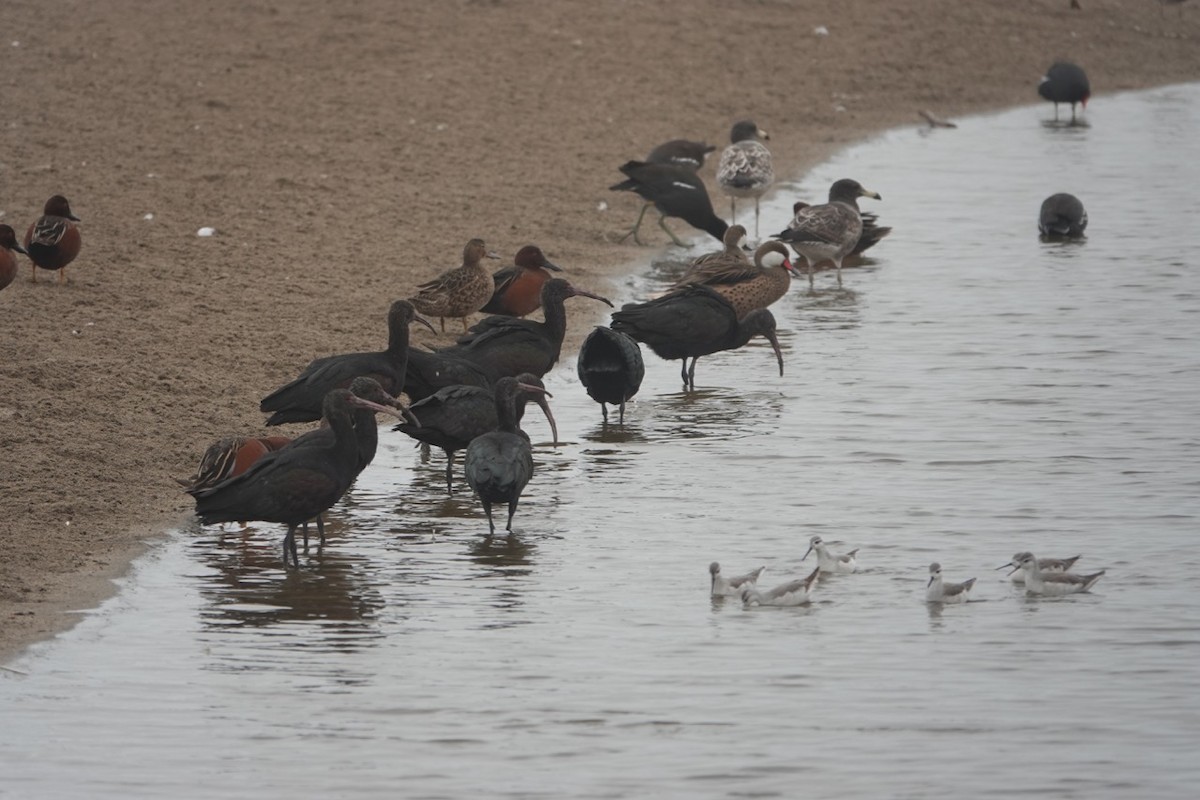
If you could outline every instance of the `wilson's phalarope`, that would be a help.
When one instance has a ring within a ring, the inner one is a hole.
[[[858,568],[856,561],[857,548],[843,555],[836,555],[830,552],[819,535],[810,538],[810,547],[802,557],[801,562],[814,550],[817,554],[819,567],[822,572],[828,573],[847,574],[857,572]]]
[[[1041,558],[1037,560],[1039,569],[1044,573],[1061,573],[1068,572],[1075,563],[1082,556],[1078,555],[1067,559]],[[1012,583],[1025,584],[1025,570],[1018,565],[1023,557],[1030,554],[1026,551],[1014,554],[1012,561],[995,569],[1013,568],[1009,574]]]
[[[1031,594],[1057,596],[1088,591],[1105,573],[1106,569],[1089,575],[1077,575],[1069,572],[1057,573],[1046,573],[1041,570],[1038,559],[1026,551],[1014,564],[1024,570],[1026,593]]]
[[[729,578],[722,577],[719,563],[714,561],[710,564],[709,571],[711,575],[711,596],[739,596],[742,589],[747,586],[755,584],[765,569],[764,565],[743,575]]]
[[[764,592],[759,591],[756,585],[752,584],[747,586],[741,590],[742,601],[747,606],[757,605],[768,606],[796,606],[810,603],[809,595],[822,569],[818,566],[806,578],[789,582]]]
[[[935,562],[929,566],[930,577],[927,584],[926,595],[927,602],[950,603],[965,603],[976,579],[972,578],[960,583],[954,583],[944,582],[941,565]]]

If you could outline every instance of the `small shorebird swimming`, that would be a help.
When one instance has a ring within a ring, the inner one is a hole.
[[[773,588],[765,592],[761,592],[756,585],[751,584],[741,590],[742,600],[745,606],[759,605],[764,606],[796,606],[808,604],[810,600],[810,592],[822,569],[818,565],[806,578],[792,581]]]
[[[1079,575],[1067,572],[1057,573],[1042,572],[1038,561],[1031,552],[1020,553],[1021,558],[1014,561],[1012,565],[1021,568],[1025,573],[1026,594],[1057,596],[1075,593],[1086,592],[1105,574],[1106,569],[1089,575]]]
[[[712,597],[739,596],[744,588],[754,585],[765,569],[764,565],[743,575],[727,578],[722,575],[719,563],[714,561],[710,564],[709,571],[711,575],[711,586],[710,593]]]
[[[1078,555],[1067,559],[1037,558],[1039,569],[1044,573],[1061,573],[1068,572],[1075,563],[1082,556]],[[1011,562],[996,568],[995,570],[1012,568],[1009,574],[1012,582],[1022,584],[1026,583],[1025,570],[1019,564],[1023,557],[1030,555],[1027,551],[1014,554]]]
[[[943,580],[941,564],[934,562],[929,567],[930,576],[926,591],[926,602],[951,603],[964,603],[968,601],[968,595],[977,579],[972,578],[960,583],[948,583]]]
[[[810,547],[802,557],[801,562],[814,550],[817,554],[819,567],[823,572],[839,574],[850,574],[858,571],[858,566],[856,560],[857,548],[843,555],[837,555],[830,552],[818,534],[810,538]]]

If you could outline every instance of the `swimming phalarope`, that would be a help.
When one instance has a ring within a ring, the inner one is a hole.
[[[930,577],[927,584],[926,595],[927,602],[951,603],[967,603],[969,593],[977,578],[972,578],[960,583],[950,583],[943,580],[942,568],[940,564],[935,562],[929,566]]]
[[[819,535],[810,538],[810,547],[802,557],[802,561],[814,550],[817,554],[819,568],[826,573],[847,574],[857,572],[858,568],[856,560],[857,548],[843,555],[836,555],[830,552]]]
[[[1059,573],[1048,573],[1041,570],[1038,560],[1029,552],[1018,554],[1022,557],[1013,563],[1025,572],[1026,594],[1047,595],[1057,596],[1088,591],[1105,573],[1105,569],[1089,575],[1079,575],[1067,572]]]
[[[753,583],[740,590],[743,603],[747,606],[757,605],[768,606],[796,606],[810,603],[809,595],[822,569],[818,566],[806,578],[789,582],[762,593]]]
[[[1044,573],[1067,573],[1081,556],[1080,554],[1070,558],[1063,559],[1041,558],[1037,559],[1039,569]],[[1025,584],[1025,570],[1018,565],[1022,558],[1030,553],[1025,551],[1014,554],[1012,561],[995,569],[1013,568],[1009,574],[1012,583]]]
[[[709,571],[711,575],[711,596],[739,596],[742,589],[747,586],[755,584],[765,569],[764,565],[743,575],[727,578],[721,575],[721,569],[719,563],[714,561],[710,564]]]

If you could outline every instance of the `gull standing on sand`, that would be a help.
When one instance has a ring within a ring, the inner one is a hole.
[[[722,575],[719,563],[715,561],[710,564],[709,570],[711,577],[710,595],[714,597],[733,596],[739,596],[743,589],[756,584],[758,579],[765,569],[764,565],[743,575],[727,578]]]
[[[769,140],[769,135],[752,120],[740,120],[733,125],[730,136],[731,144],[723,150],[717,169],[716,179],[723,192],[731,197],[731,223],[736,222],[736,198],[753,198],[755,203],[755,236],[759,237],[759,200],[775,180],[771,153],[760,140]]]
[[[800,208],[788,228],[774,237],[791,245],[796,253],[804,257],[807,262],[810,292],[813,286],[813,271],[816,264],[825,260],[833,261],[837,270],[838,287],[842,287],[841,268],[842,260],[854,249],[862,233],[863,223],[857,203],[858,197],[869,197],[879,200],[883,199],[878,193],[867,189],[853,179],[841,179],[831,185],[828,203]]]
[[[1067,572],[1057,573],[1043,572],[1038,561],[1032,553],[1026,552],[1011,565],[1021,568],[1025,574],[1026,594],[1057,596],[1086,592],[1105,574],[1106,569],[1089,575],[1079,575]]]
[[[801,562],[812,552],[816,552],[820,569],[826,573],[841,574],[848,574],[858,572],[858,566],[856,560],[857,548],[843,555],[837,555],[832,553],[818,534],[810,538],[810,547],[801,558]]]
[[[950,583],[943,580],[941,564],[934,562],[929,567],[930,576],[926,591],[926,602],[951,603],[964,603],[968,601],[968,595],[977,579],[972,578],[960,583]]]
[[[1068,572],[1075,563],[1081,556],[1077,555],[1071,558],[1063,559],[1041,558],[1037,560],[1038,568],[1044,573],[1061,573]],[[1013,568],[1009,575],[1012,582],[1022,584],[1026,583],[1025,570],[1019,565],[1023,559],[1031,554],[1027,552],[1015,553],[1011,561],[995,569]]]
[[[810,603],[810,593],[821,571],[819,565],[806,578],[793,581],[781,585],[762,593],[755,584],[742,588],[741,595],[743,604],[748,607],[753,605],[786,607],[804,605]]]

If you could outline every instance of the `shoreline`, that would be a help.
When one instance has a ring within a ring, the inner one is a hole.
[[[318,355],[375,347],[385,304],[449,264],[476,230],[505,255],[533,240],[581,286],[611,294],[625,270],[664,252],[665,236],[648,222],[646,249],[614,242],[637,212],[638,198],[606,191],[619,177],[616,166],[670,137],[687,136],[723,146],[731,120],[752,113],[770,133],[781,185],[797,179],[836,153],[900,127],[921,126],[920,108],[950,119],[1036,104],[1035,75],[1068,46],[1091,73],[1095,96],[1200,80],[1194,49],[1200,16],[1163,17],[1133,0],[1092,1],[1081,15],[1049,1],[1037,8],[1073,31],[1018,31],[1035,9],[962,9],[958,3],[921,0],[900,13],[887,4],[814,3],[799,26],[786,3],[746,9],[764,28],[730,32],[712,24],[727,8],[716,1],[697,5],[697,19],[677,21],[672,5],[627,3],[625,19],[611,19],[582,2],[565,2],[546,15],[529,14],[532,4],[407,9],[422,33],[418,42],[382,0],[369,0],[347,15],[307,2],[269,14],[253,9],[209,20],[203,10],[175,9],[150,21],[136,2],[77,8],[65,24],[36,40],[38,6],[22,0],[10,12],[24,42],[0,51],[15,86],[0,164],[2,221],[21,229],[53,189],[67,195],[82,221],[83,251],[64,288],[45,272],[30,286],[27,267],[0,296],[8,336],[0,348],[0,420],[7,459],[0,532],[0,664],[74,624],[79,611],[112,596],[133,559],[190,516],[191,503],[169,479],[190,472],[206,444],[224,434],[262,430],[256,399]],[[542,45],[570,80],[528,71],[522,58],[486,50],[491,60],[462,74],[436,62],[438,48],[494,46],[495,37]],[[378,109],[370,80],[408,73],[427,76],[398,109]],[[563,352],[565,361],[606,310],[578,304]],[[660,51],[658,60],[624,58],[592,43],[620,38]],[[696,48],[744,47],[736,63],[695,59]],[[969,64],[919,66],[931,49],[978,58]],[[782,85],[761,76],[762,55],[784,52]],[[617,90],[623,84],[653,101],[654,120]],[[833,71],[850,52],[865,53],[861,74]],[[721,216],[728,201],[714,189],[714,157],[702,172]],[[780,104],[787,88],[814,99],[819,109]],[[794,57],[816,23],[828,25],[830,35]],[[242,94],[247,79],[270,93],[260,108]],[[104,44],[88,59],[69,47],[81,38]],[[1005,76],[969,95],[965,88],[983,72]],[[531,124],[510,109],[537,106],[546,124]],[[296,125],[294,111],[310,102],[325,109]],[[81,88],[116,85],[106,96],[80,98]],[[216,64],[201,51],[229,36]],[[150,24],[162,37],[131,50]],[[455,155],[432,166],[419,163],[429,152]],[[265,32],[278,33],[278,51],[256,41]],[[212,240],[194,237],[201,224],[218,228]],[[656,32],[669,25],[676,35],[664,42]],[[154,74],[165,62],[179,68],[169,75]],[[588,103],[578,103],[578,86],[590,89]],[[364,52],[348,54],[337,35]],[[419,55],[392,54],[401,43]],[[679,82],[677,63],[694,73]],[[315,52],[288,48],[315,41]],[[126,124],[140,112],[145,126]],[[426,334],[417,343],[445,343]]]

